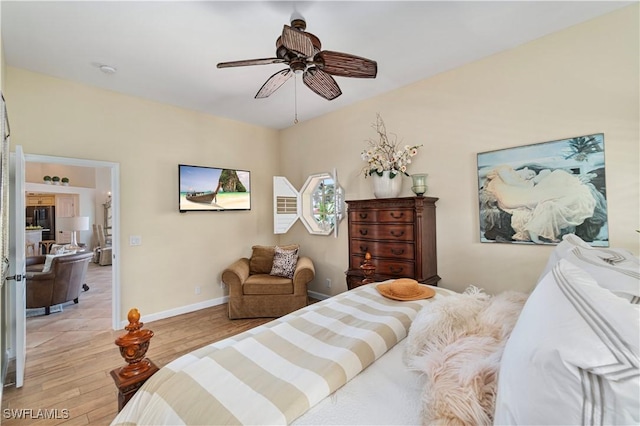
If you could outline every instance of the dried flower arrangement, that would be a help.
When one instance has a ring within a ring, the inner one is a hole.
[[[387,134],[385,123],[379,113],[375,122],[372,126],[376,131],[378,137],[377,141],[372,139],[368,140],[369,148],[361,153],[362,160],[367,162],[367,166],[364,167],[362,171],[365,178],[374,174],[382,176],[384,171],[389,171],[390,178],[395,177],[398,173],[402,173],[408,176],[407,169],[408,165],[412,162],[411,158],[418,154],[418,148],[423,145],[405,145],[401,148],[401,141],[398,141],[397,135],[391,134],[390,138]]]

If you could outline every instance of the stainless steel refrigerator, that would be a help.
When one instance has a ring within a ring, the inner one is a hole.
[[[26,209],[26,225],[39,226],[43,227],[42,238],[44,240],[55,240],[55,206],[28,206]]]

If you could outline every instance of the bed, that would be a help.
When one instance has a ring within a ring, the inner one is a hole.
[[[251,330],[204,347],[171,362],[151,377],[120,412],[111,425],[156,424],[491,424],[555,424],[559,423],[640,424],[640,386],[638,337],[640,333],[638,258],[623,250],[595,249],[575,239],[566,239],[557,246],[531,295],[509,291],[493,296],[471,285],[463,294],[436,287],[434,298],[404,302],[384,298],[377,290],[378,283],[365,285],[309,306]]]

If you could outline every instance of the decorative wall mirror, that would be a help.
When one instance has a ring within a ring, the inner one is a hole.
[[[308,177],[299,193],[286,178],[281,176],[274,176],[274,233],[279,234],[286,233],[299,217],[309,233],[317,235],[328,235],[333,232],[337,238],[338,232],[338,225],[344,216],[344,192],[337,179],[337,173],[334,168],[333,175],[326,173],[314,174]]]

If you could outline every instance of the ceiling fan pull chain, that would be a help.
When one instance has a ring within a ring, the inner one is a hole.
[[[294,105],[295,113],[294,120],[294,124],[298,124],[297,105],[297,76],[298,75],[294,74]]]

